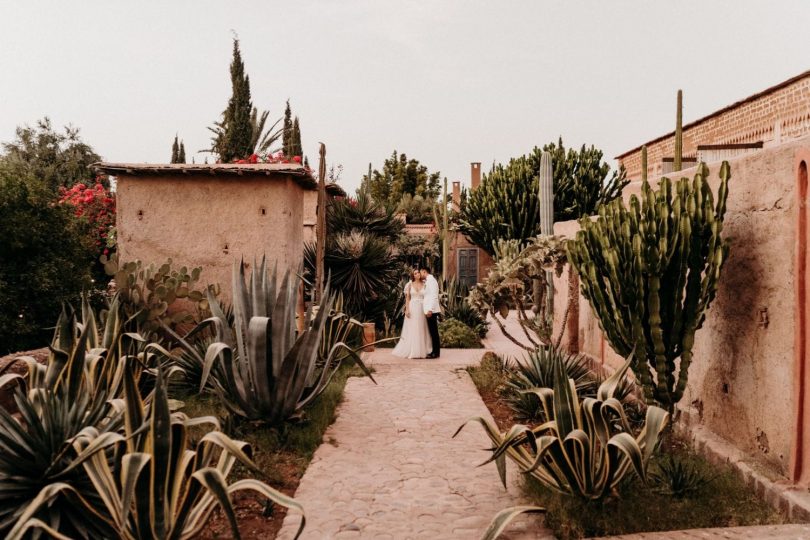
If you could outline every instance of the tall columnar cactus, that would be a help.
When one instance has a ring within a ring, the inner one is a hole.
[[[540,225],[541,235],[550,236],[554,234],[553,228],[554,220],[554,198],[553,185],[552,162],[551,154],[547,151],[544,151],[541,156],[539,172],[539,191],[538,195],[540,218]],[[545,301],[545,315],[547,319],[553,318],[553,301],[554,299],[553,276],[551,271],[546,271],[546,285],[547,289]]]
[[[641,153],[641,178],[643,182],[647,182],[648,178],[648,160],[647,149],[646,145],[642,146]]]
[[[582,295],[588,299],[606,337],[615,351],[627,358],[635,348],[634,374],[643,385],[646,402],[659,404],[672,411],[683,395],[686,386],[696,332],[703,324],[706,312],[715,296],[719,277],[729,249],[728,240],[721,237],[728,193],[729,165],[725,161],[720,168],[720,183],[716,202],[708,181],[708,168],[701,163],[693,180],[683,178],[675,182],[663,177],[658,190],[653,190],[647,182],[643,183],[640,197],[631,196],[628,209],[620,198],[601,207],[596,222],[585,218],[580,221],[582,228],[568,245],[568,258],[580,274]]]
[[[447,270],[449,263],[449,246],[448,223],[448,187],[447,178],[445,177],[443,182],[442,215],[442,225],[440,235],[442,246],[442,272],[443,282],[447,282]]]
[[[682,169],[682,156],[683,152],[682,129],[682,90],[679,89],[677,95],[676,125],[675,136],[674,163],[673,171],[679,171]]]

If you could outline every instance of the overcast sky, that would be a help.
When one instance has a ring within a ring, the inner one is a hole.
[[[49,2],[0,0],[0,142],[13,139],[15,126],[49,115],[57,126],[70,123],[81,128],[83,136],[107,161],[168,162],[175,132],[184,139],[188,154],[209,145],[207,126],[219,118],[230,94],[229,66],[233,32],[238,33],[255,104],[280,118],[287,97],[300,119],[305,152],[316,167],[318,141],[327,144],[328,162],[345,166],[341,184],[353,190],[371,161],[376,169],[395,148],[453,180],[468,182],[470,161],[482,161],[486,172],[493,161],[507,160],[561,135],[567,145],[596,144],[611,158],[674,127],[676,90],[683,88],[685,123],[810,68],[810,1],[521,1],[423,1],[352,0],[330,1],[53,1]]]

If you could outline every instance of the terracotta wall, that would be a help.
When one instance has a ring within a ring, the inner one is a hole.
[[[202,280],[211,283],[221,283],[223,298],[230,299],[232,267],[243,256],[251,264],[254,257],[260,258],[265,253],[271,262],[278,261],[280,271],[290,268],[297,269],[302,259],[304,189],[288,175],[260,176],[223,177],[205,175],[133,176],[123,174],[118,176],[117,193],[117,225],[119,254],[122,261],[138,259],[159,264],[171,257],[177,265],[203,266]]]
[[[794,371],[799,361],[810,370],[807,358],[797,358],[796,289],[797,214],[796,171],[797,156],[810,153],[809,137],[730,161],[732,174],[724,234],[731,242],[730,256],[723,271],[717,296],[696,339],[694,360],[689,373],[689,384],[681,405],[690,408],[699,421],[746,452],[771,463],[783,474],[789,475],[796,419],[798,387],[794,388]],[[623,362],[605,341],[586,300],[580,298],[578,344],[581,350],[607,366],[616,367]],[[575,222],[555,223],[555,233],[573,236],[580,226]],[[555,313],[559,320],[565,307],[564,292],[556,296]],[[713,189],[717,192],[719,163],[710,164]],[[566,291],[567,277],[554,280],[557,291]],[[634,183],[625,192],[625,197],[639,190],[639,183]],[[803,419],[805,433],[810,433],[810,414]],[[692,176],[694,169],[683,171],[684,176]],[[810,403],[804,403],[804,408],[810,411]]]
[[[766,146],[775,145],[810,134],[810,71],[790,83],[753,99],[745,100],[737,106],[732,106],[716,115],[685,126],[683,132],[683,155],[695,157],[699,144],[726,144],[764,142]],[[651,177],[662,174],[662,159],[674,155],[674,134],[648,144],[648,173]],[[628,178],[641,179],[641,169],[640,148],[624,156],[617,158],[620,164],[626,166]],[[688,94],[685,98],[685,109],[688,113]],[[673,97],[673,129],[675,114]]]

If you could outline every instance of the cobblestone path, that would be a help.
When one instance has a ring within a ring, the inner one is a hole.
[[[303,535],[305,539],[352,538],[389,539],[478,539],[492,517],[503,508],[521,503],[515,467],[508,465],[510,488],[504,491],[494,464],[477,467],[488,455],[483,450],[490,443],[479,426],[470,424],[456,439],[450,437],[469,416],[490,415],[467,373],[460,368],[479,361],[482,351],[443,351],[441,360],[402,360],[391,357],[387,349],[379,350],[369,355],[368,362],[374,366],[378,386],[363,378],[350,378],[336,421],[327,431],[295,495],[307,511],[307,525]],[[526,516],[514,522],[502,538],[554,538],[543,526],[541,516]],[[289,513],[279,534],[280,539],[292,539],[301,516]]]
[[[793,525],[780,525],[722,528],[705,529],[652,533],[644,533],[620,536],[605,537],[599,540],[697,540],[701,539],[710,540],[803,540],[810,539],[810,525],[804,524],[797,524]]]

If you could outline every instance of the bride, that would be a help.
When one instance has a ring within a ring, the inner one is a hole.
[[[406,299],[405,310],[405,317],[399,342],[393,350],[392,354],[398,357],[407,358],[425,358],[432,348],[426,317],[423,308],[423,303],[425,284],[422,280],[418,270],[413,270],[411,274],[411,280],[405,287],[404,291]]]

